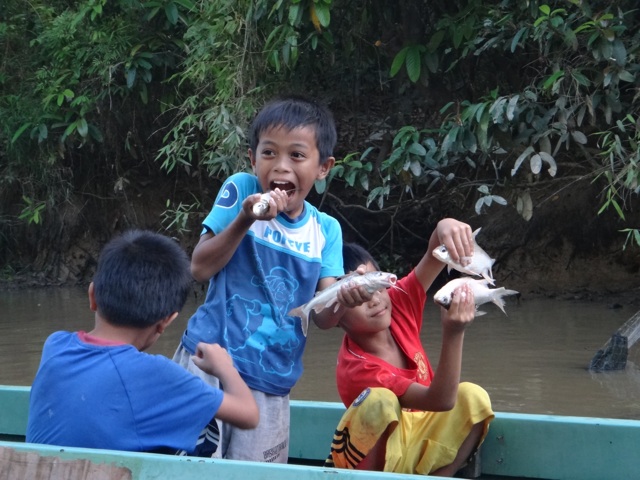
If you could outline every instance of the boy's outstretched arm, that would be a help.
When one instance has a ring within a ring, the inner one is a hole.
[[[222,402],[215,416],[221,420],[232,424],[240,428],[247,429],[255,428],[259,422],[259,411],[252,393],[233,365],[232,359],[224,348],[217,344],[209,344],[200,342],[197,346],[196,353],[193,358],[193,363],[205,372],[218,378],[224,387],[224,394]]]
[[[256,215],[252,209],[254,204],[260,201],[260,194],[251,195],[242,202],[242,209],[237,216],[223,231],[216,235],[209,232],[202,235],[192,254],[191,265],[191,274],[198,283],[207,281],[226,266],[251,226],[257,220],[268,220],[274,218],[286,205],[286,194],[277,190],[271,194],[269,210],[262,215]]]
[[[442,347],[436,371],[429,387],[414,382],[399,399],[403,408],[408,408],[429,411],[448,411],[455,405],[461,372],[464,334],[465,329],[474,320],[476,307],[472,290],[468,285],[462,285],[454,291],[449,311],[441,307],[441,319],[443,330]]]
[[[445,266],[445,264],[436,259],[432,253],[434,249],[444,244],[447,248],[448,252],[455,261],[459,261],[461,257],[469,257],[473,255],[473,250],[474,242],[471,227],[467,224],[451,218],[446,218],[438,222],[435,230],[431,234],[427,250],[415,269],[416,275],[426,292],[430,288],[433,282]]]

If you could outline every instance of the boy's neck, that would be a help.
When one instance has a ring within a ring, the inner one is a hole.
[[[389,348],[389,346],[395,344],[395,340],[392,335],[389,327],[385,329],[374,333],[369,333],[358,335],[348,334],[352,341],[353,341],[365,352],[380,357],[382,352]]]
[[[94,329],[86,334],[111,342],[131,345],[142,351],[149,347],[156,340],[156,324],[143,329],[117,325],[112,324],[96,315],[95,324]]]
[[[350,337],[364,352],[383,360],[392,365],[398,368],[408,368],[409,364],[407,357],[396,341],[391,332],[390,327],[374,334],[366,334],[357,339]]]

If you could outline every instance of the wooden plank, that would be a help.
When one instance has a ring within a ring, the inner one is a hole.
[[[628,351],[640,338],[640,311],[626,321],[595,354],[590,362],[589,370],[597,372],[615,370],[624,370],[626,366],[628,355]]]
[[[0,446],[0,479],[58,480],[132,480],[131,471],[127,468],[104,464],[96,464],[87,459],[79,459],[63,461],[56,457],[43,456],[36,452],[20,452],[12,448]]]
[[[30,452],[45,457],[56,457],[57,461],[80,459],[87,459],[97,465],[104,464],[129,469],[134,480],[157,480],[161,479],[184,480],[207,479],[211,478],[229,480],[360,480],[368,479],[375,480],[415,480],[416,476],[364,471],[356,471],[308,466],[249,462],[190,457],[181,457],[165,455],[72,448],[38,445],[15,442],[0,442],[0,447],[7,447],[20,452]],[[29,479],[38,477],[23,477]]]
[[[482,473],[486,474],[558,480],[573,479],[589,480],[638,478],[640,474],[640,456],[637,449],[640,444],[640,421],[611,419],[504,413],[498,413],[490,428],[489,433],[482,447]]]

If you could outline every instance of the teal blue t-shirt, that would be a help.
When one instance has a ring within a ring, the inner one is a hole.
[[[45,343],[39,368],[31,388],[29,414],[26,437],[27,442],[62,446],[148,452],[161,450],[194,452],[201,432],[214,417],[222,401],[223,392],[210,386],[166,357],[141,352],[131,345],[106,346],[83,342],[77,333],[60,331],[52,334]]]
[[[190,319],[182,340],[184,347],[192,354],[198,342],[218,343],[228,351],[242,377],[252,389],[275,395],[287,395],[302,373],[302,356],[306,341],[299,318],[286,315],[290,310],[307,302],[314,296],[319,279],[343,275],[341,229],[338,221],[305,202],[303,215],[293,221],[282,213],[272,220],[254,222],[227,265],[211,279],[205,301]],[[255,176],[243,172],[230,177],[220,189],[212,210],[203,223],[205,230],[218,235],[235,219],[242,207],[242,201],[249,195],[262,192]]]

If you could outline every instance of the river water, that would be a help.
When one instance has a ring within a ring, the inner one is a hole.
[[[462,379],[482,385],[489,392],[495,411],[636,419],[640,418],[640,346],[631,348],[626,370],[616,372],[590,373],[586,368],[595,353],[621,325],[636,313],[637,308],[630,306],[612,309],[606,303],[538,298],[527,299],[524,295],[520,302],[507,298],[506,316],[491,304],[480,307],[488,314],[476,318],[466,332]],[[93,315],[89,307],[85,288],[45,288],[29,290],[0,291],[0,385],[30,385],[38,367],[42,344],[49,334],[57,330],[90,330],[93,326]],[[335,385],[335,362],[343,332],[338,328],[322,331],[311,325],[305,355],[305,373],[292,392],[292,399],[339,401]],[[149,352],[172,356],[190,315],[202,300],[191,297],[181,314]],[[430,303],[425,310],[423,342],[434,369],[437,365],[440,347],[440,327],[438,307]]]

